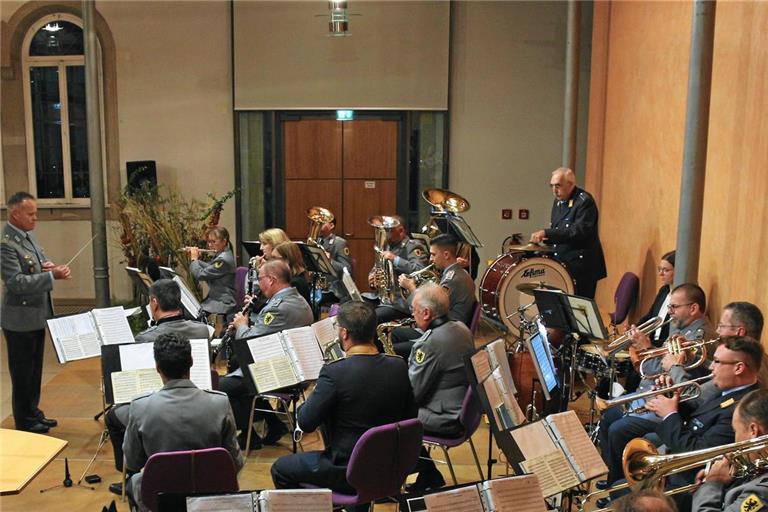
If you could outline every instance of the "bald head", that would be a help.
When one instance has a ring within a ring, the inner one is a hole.
[[[561,167],[552,172],[550,182],[550,186],[555,197],[559,200],[564,200],[569,199],[575,187],[576,180],[574,172],[570,168]]]

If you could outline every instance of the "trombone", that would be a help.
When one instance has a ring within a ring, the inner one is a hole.
[[[648,399],[661,394],[671,393],[680,390],[681,394],[680,403],[697,399],[701,394],[701,385],[712,378],[712,375],[707,375],[661,388],[640,393],[636,393],[605,401],[606,408],[617,406],[624,406],[629,404],[636,400]],[[644,406],[625,411],[626,414],[647,412]]]
[[[708,355],[708,345],[719,343],[720,339],[719,337],[704,341],[689,341],[680,335],[676,335],[669,338],[662,347],[648,349],[638,352],[638,356],[640,360],[639,372],[643,379],[653,379],[661,374],[646,373],[644,367],[645,363],[653,359],[666,356],[667,354],[678,355],[688,350],[700,352],[698,358],[690,364],[685,366],[685,370],[691,370],[700,366],[705,362]]]
[[[628,348],[632,341],[632,335],[628,332],[625,333],[599,348],[602,353],[605,357],[610,357],[614,355],[618,352]],[[665,322],[662,317],[657,316],[650,319],[635,328],[636,330],[647,335],[656,330],[671,322],[674,318],[670,318]]]

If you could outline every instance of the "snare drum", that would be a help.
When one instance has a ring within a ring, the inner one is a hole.
[[[598,348],[594,345],[590,344],[580,346],[576,358],[576,369],[583,373],[593,374],[599,377],[609,377],[609,369],[607,364],[603,359]],[[614,354],[615,361],[615,368],[617,376],[625,376],[630,370],[632,365],[629,353],[625,351],[620,351]]]
[[[564,265],[546,255],[531,257],[531,253],[517,252],[502,255],[492,262],[484,274],[480,286],[480,297],[484,313],[500,321],[507,326],[513,335],[520,336],[519,327],[518,308],[533,302],[534,297],[517,290],[516,286],[523,283],[543,283],[556,287],[569,294],[574,293],[574,282]],[[526,318],[531,319],[539,313],[533,305],[526,312]]]

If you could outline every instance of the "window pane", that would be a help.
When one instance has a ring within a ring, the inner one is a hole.
[[[72,176],[72,193],[74,198],[89,198],[89,175],[87,145],[87,137],[84,72],[84,66],[68,66],[66,70],[67,74],[67,82],[70,147],[70,152]]]
[[[65,21],[58,20],[50,22],[38,31],[33,38],[30,45],[30,56],[73,55],[82,55],[84,52],[83,33],[81,28],[75,24]]]
[[[415,114],[411,139],[411,157],[410,168],[412,178],[416,177],[418,183],[411,191],[418,204],[418,215],[421,225],[425,224],[430,218],[431,206],[421,198],[422,191],[428,188],[443,188],[444,156],[446,150],[444,146],[445,132],[445,112],[422,112]]]
[[[30,72],[31,106],[33,123],[37,194],[39,198],[64,198],[64,184],[61,139],[61,105],[59,97],[58,76],[58,67],[31,67]]]

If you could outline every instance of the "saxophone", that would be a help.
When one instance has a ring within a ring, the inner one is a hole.
[[[415,324],[414,318],[406,318],[404,319],[381,323],[382,324],[377,325],[376,332],[377,338],[384,348],[385,353],[392,355],[396,355],[392,341],[392,333],[395,328],[404,327],[408,326],[412,328]]]
[[[375,254],[374,275],[373,279],[381,304],[390,305],[396,300],[399,288],[397,281],[393,262],[383,257],[384,249],[387,238],[387,230],[391,229],[400,225],[400,223],[396,218],[387,216],[374,216],[368,219],[368,223],[376,229],[375,236],[376,244],[374,248]]]

